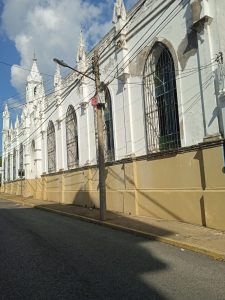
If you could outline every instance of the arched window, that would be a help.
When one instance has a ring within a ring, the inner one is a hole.
[[[23,170],[23,146],[24,145],[20,144],[19,157],[19,169],[22,170]]]
[[[33,154],[34,154],[35,150],[35,142],[36,141],[32,140],[31,145],[31,150]],[[34,155],[33,155],[33,156],[34,156]]]
[[[52,121],[49,121],[48,127],[47,130],[47,142],[48,160],[48,172],[55,172],[56,170],[56,149],[55,134],[55,130],[54,125]]]
[[[36,160],[35,149],[35,140],[32,140],[30,147],[30,174],[34,179],[36,175],[35,168],[36,161],[35,158]]]
[[[105,160],[108,161],[113,161],[114,159],[114,144],[113,127],[112,110],[112,106],[110,93],[107,87],[105,87],[105,100],[104,119],[104,128],[105,148]]]
[[[6,159],[4,157],[4,180],[6,180]]]
[[[8,181],[10,181],[10,170],[11,166],[10,161],[10,152],[8,155]]]
[[[174,64],[172,56],[166,46],[161,43],[157,42],[154,46],[147,59],[144,71],[144,85],[145,107],[146,134],[147,140],[147,149],[149,153],[179,148],[180,146],[180,135],[179,122],[177,98],[176,82]]]
[[[66,134],[67,154],[67,161],[68,169],[74,168],[79,165],[79,152],[78,141],[78,137],[77,120],[75,111],[73,106],[71,104],[68,108],[66,116]]]
[[[16,178],[16,150],[14,147],[13,154],[13,180],[17,179]]]

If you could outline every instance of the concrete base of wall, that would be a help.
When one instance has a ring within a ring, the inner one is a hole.
[[[216,147],[183,153],[164,158],[148,160],[144,159],[127,163],[116,164],[106,168],[106,185],[107,209],[113,211],[164,219],[175,220],[206,226],[217,229],[225,230],[225,175],[223,172],[223,149],[221,145]],[[42,176],[40,179],[16,181],[4,184],[1,189],[2,192],[18,195],[22,192],[23,196],[67,204],[72,204],[89,207],[99,207],[98,176],[98,170],[91,166],[89,169],[68,171]]]

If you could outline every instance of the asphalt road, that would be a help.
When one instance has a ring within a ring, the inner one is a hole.
[[[216,261],[205,256],[146,239],[93,224],[80,221],[40,210],[25,207],[0,199],[0,299],[149,299],[214,299],[225,299],[225,263]]]

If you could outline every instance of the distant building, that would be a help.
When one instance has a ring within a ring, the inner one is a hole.
[[[143,215],[158,218],[174,219],[221,229],[225,229],[225,189],[224,156],[225,108],[224,65],[223,61],[225,50],[224,18],[225,4],[223,0],[212,1],[202,0],[184,1],[154,0],[140,1],[127,13],[122,0],[117,0],[114,9],[112,30],[95,46],[99,53],[101,79],[105,84],[105,90],[102,98],[105,102],[104,119],[105,153],[107,164],[107,209],[137,215]],[[65,203],[72,203],[85,206],[99,206],[96,140],[97,136],[95,110],[91,100],[95,94],[95,87],[92,81],[74,72],[62,79],[58,64],[54,79],[54,91],[46,96],[42,77],[38,69],[36,57],[34,58],[31,71],[26,83],[26,102],[21,117],[17,119],[14,126],[10,125],[10,117],[7,105],[3,114],[3,181],[6,193],[21,194],[19,175],[24,168],[23,195]],[[76,68],[92,77],[92,63],[93,51],[86,53],[84,40],[81,34],[79,47],[77,53]]]

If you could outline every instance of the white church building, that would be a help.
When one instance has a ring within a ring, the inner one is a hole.
[[[225,123],[225,89],[224,85],[225,23],[225,1],[191,0],[139,0],[128,13],[122,0],[116,0],[114,8],[112,30],[87,54],[84,41],[81,33],[75,68],[79,71],[93,78],[92,61],[94,50],[98,51],[99,56],[100,78],[105,87],[101,97],[105,105],[103,111],[106,168],[106,187],[107,209],[124,213],[176,220],[225,230],[225,145],[224,141]],[[3,114],[3,131],[2,136],[3,164],[1,192],[30,197],[66,204],[72,204],[90,207],[99,207],[99,199],[97,146],[96,107],[94,102],[95,88],[94,81],[74,71],[62,79],[60,72],[60,66],[56,64],[56,72],[54,78],[54,91],[50,94],[45,93],[43,80],[38,68],[38,61],[34,57],[31,70],[26,83],[26,101],[22,113],[13,126],[10,126],[10,113],[7,105]]]

